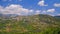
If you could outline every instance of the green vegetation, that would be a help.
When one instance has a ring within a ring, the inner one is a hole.
[[[54,17],[48,15],[44,15],[40,14],[42,15],[38,15],[26,16],[20,16],[14,17],[14,20],[12,16],[10,19],[10,17],[7,19],[1,17],[0,20],[0,34],[60,34],[60,19],[58,19]]]

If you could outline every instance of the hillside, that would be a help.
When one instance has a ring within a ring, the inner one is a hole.
[[[60,19],[60,16],[54,16],[55,18]]]
[[[0,34],[60,34],[60,21],[57,20],[60,20],[52,16],[48,15],[38,14],[40,15],[34,15],[26,16],[22,16],[10,17],[7,19],[3,17],[4,18],[0,17]]]

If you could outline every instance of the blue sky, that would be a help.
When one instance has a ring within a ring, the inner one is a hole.
[[[19,14],[19,15],[28,15],[28,14],[48,14],[54,16],[54,15],[60,15],[60,0],[0,0],[0,13],[2,13],[2,14]],[[17,8],[19,8],[17,9]],[[15,9],[16,8],[16,9]],[[18,9],[19,9],[19,10]]]

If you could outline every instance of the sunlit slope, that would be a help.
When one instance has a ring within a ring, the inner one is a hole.
[[[2,18],[0,18],[0,33],[3,34],[59,34],[60,32],[60,25],[59,20],[58,22],[56,18],[49,15],[38,14],[40,15],[36,15],[26,16],[22,16],[10,17],[8,19],[4,18],[6,19]]]

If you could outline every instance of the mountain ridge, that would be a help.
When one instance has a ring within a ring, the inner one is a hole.
[[[23,16],[19,16],[7,18],[7,21],[5,18],[1,18],[0,21],[0,33],[4,32],[2,33],[4,34],[55,34],[56,32],[56,34],[60,33],[60,26],[59,28],[60,24],[60,21],[56,21],[59,20],[54,17],[49,15],[37,14],[39,15],[35,15]],[[4,21],[4,19],[5,19],[5,20]]]

